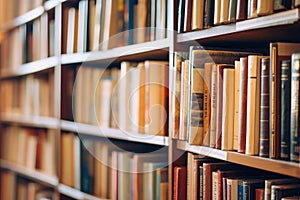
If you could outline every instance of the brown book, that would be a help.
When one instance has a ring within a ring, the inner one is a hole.
[[[191,27],[192,11],[192,2],[194,1],[190,0],[185,0],[185,6],[184,10],[185,8],[184,15],[184,24],[183,31],[186,32],[191,31]]]
[[[270,112],[269,105],[269,58],[263,58],[261,61],[261,81],[260,102],[260,147],[259,156],[264,157],[269,157],[269,129],[270,131],[269,124],[269,110]]]
[[[233,65],[225,64],[218,64],[217,67],[217,89],[217,117],[216,136],[216,148],[221,149],[222,133],[222,118],[223,112],[222,114],[223,108],[223,82],[224,68],[234,68],[234,66]]]
[[[237,5],[236,16],[236,20],[238,21],[245,20],[247,17],[247,0],[237,0],[236,5]]]
[[[187,169],[185,166],[181,166],[181,167],[178,166],[174,168],[174,194],[173,199],[176,200],[186,200],[187,189],[186,185],[187,173]]]
[[[270,49],[271,77],[273,87],[272,87],[270,92],[271,98],[271,114],[270,121],[271,119],[270,126],[271,130],[270,137],[270,158],[280,158],[280,124],[281,120],[280,111],[281,98],[280,94],[281,86],[281,64],[282,60],[290,59],[291,54],[296,52],[300,52],[300,44],[294,43],[283,43],[279,42],[270,44]]]
[[[246,57],[242,57],[244,58],[240,58],[240,82],[239,105],[238,132],[239,133],[238,138],[238,152],[243,153],[245,153],[246,135],[246,120],[247,114],[246,116],[247,102],[247,87],[248,67],[248,58]]]

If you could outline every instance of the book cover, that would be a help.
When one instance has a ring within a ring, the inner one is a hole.
[[[269,114],[270,110],[269,108],[270,102],[269,104],[270,97],[269,92],[270,90],[269,85],[270,81],[269,76],[269,58],[262,58],[261,61],[261,68],[260,72],[261,78],[260,102],[260,133],[259,156],[264,157],[269,157],[269,134],[270,130],[269,123]]]
[[[204,5],[204,16],[203,18],[204,28],[209,28],[213,26],[214,22],[214,0],[205,0]]]
[[[173,199],[176,200],[186,200],[187,198],[186,194],[187,190],[186,185],[187,172],[187,168],[184,166],[177,166],[175,167],[174,168],[174,194]]]
[[[298,117],[299,113],[299,88],[300,90],[299,85],[300,77],[299,79],[300,65],[300,54],[292,54],[292,61],[291,68],[292,66],[291,79],[291,112],[290,131],[291,135],[290,142],[290,160],[294,162],[299,162],[299,150],[300,146],[299,137],[299,121]]]
[[[220,22],[221,24],[225,24],[228,23],[229,15],[230,9],[229,11],[229,6],[230,0],[223,0],[221,1],[220,12]]]
[[[236,21],[236,17],[237,5],[237,0],[230,0],[229,3],[229,11],[228,18],[228,22],[232,22]]]
[[[222,104],[223,108],[222,113],[222,128],[221,149],[224,150],[233,150],[234,136],[234,103],[235,105],[234,99],[234,95],[235,73],[235,69],[226,68],[224,69],[223,84],[223,100]]]
[[[235,70],[234,77],[234,114],[234,123],[233,140],[233,149],[237,151],[238,149],[238,142],[239,132],[238,128],[239,124],[239,111],[240,89],[240,62],[239,60],[237,61],[236,59],[234,69]]]
[[[191,30],[196,30],[203,29],[203,25],[204,9],[204,0],[193,0],[192,5],[192,9]]]
[[[247,0],[237,0],[236,6],[237,4],[236,15],[236,20],[238,21],[245,20],[247,17]]]
[[[290,111],[291,105],[291,65],[290,60],[283,60],[281,63],[281,115],[281,124],[280,129],[281,127],[280,134],[281,132],[280,141],[280,158],[283,160],[289,160],[290,158],[290,117],[291,109]]]
[[[259,114],[260,92],[260,67],[262,56],[258,56],[252,55],[248,57],[248,80],[247,88],[248,86],[247,93],[247,115],[246,134],[246,138],[245,153],[249,155],[258,155],[259,153],[259,132],[260,128],[259,124],[260,120]]]
[[[184,11],[184,21],[183,32],[187,32],[191,30],[191,26],[192,12],[191,13],[192,9],[192,2],[194,1],[190,0],[185,0]]]
[[[271,0],[257,0],[257,12],[259,16],[268,15],[272,13],[273,13],[273,2],[275,1]]]

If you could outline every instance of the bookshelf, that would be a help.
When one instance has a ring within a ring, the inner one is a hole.
[[[20,40],[22,45],[15,44],[11,45],[12,50],[3,53],[0,57],[0,85],[7,82],[11,90],[16,88],[22,93],[22,79],[39,79],[46,74],[48,81],[53,78],[47,94],[51,100],[47,115],[37,114],[41,110],[25,113],[19,94],[12,93],[8,95],[12,103],[3,102],[11,107],[6,113],[1,110],[0,121],[0,128],[17,127],[27,130],[54,130],[55,137],[54,145],[55,165],[55,174],[51,176],[37,169],[32,169],[1,158],[0,163],[0,171],[12,171],[16,177],[20,177],[49,186],[55,191],[55,199],[62,199],[66,197],[73,199],[115,199],[114,191],[120,199],[126,196],[126,189],[120,184],[111,189],[106,188],[106,193],[84,192],[78,187],[63,184],[62,175],[64,158],[62,154],[70,144],[77,155],[84,154],[83,149],[75,138],[82,135],[89,142],[101,143],[103,138],[110,140],[117,140],[126,151],[133,152],[132,157],[141,152],[145,152],[162,148],[168,149],[167,185],[160,185],[164,192],[162,199],[172,199],[174,195],[174,187],[176,176],[174,172],[176,168],[190,165],[188,158],[191,154],[196,157],[200,155],[217,160],[261,170],[264,174],[268,172],[294,178],[300,179],[300,170],[299,163],[244,154],[235,151],[223,150],[206,146],[193,145],[185,140],[174,139],[170,128],[164,135],[155,135],[151,133],[146,133],[116,127],[109,116],[109,126],[100,127],[97,123],[89,121],[83,122],[74,118],[73,114],[77,111],[74,106],[74,94],[76,89],[70,88],[75,82],[75,78],[80,67],[104,70],[107,65],[110,75],[108,79],[112,79],[112,69],[122,69],[122,63],[126,61],[135,68],[138,64],[145,65],[145,60],[166,61],[170,67],[166,81],[170,87],[175,87],[173,81],[174,66],[176,65],[175,52],[183,51],[188,52],[189,47],[197,42],[202,45],[214,49],[222,48],[240,49],[256,53],[269,54],[269,42],[300,42],[298,35],[300,28],[300,15],[299,8],[294,8],[232,23],[226,23],[203,29],[177,33],[178,13],[178,5],[181,0],[161,0],[156,2],[165,2],[165,36],[154,40],[147,38],[141,42],[123,41],[108,48],[92,50],[92,36],[86,33],[85,50],[80,50],[75,48],[67,52],[68,45],[75,46],[82,42],[76,39],[76,35],[72,35],[66,26],[73,14],[72,8],[79,10],[79,1],[67,0],[51,0],[45,1],[23,13],[18,14],[0,25],[0,31],[6,39],[6,33],[11,33],[21,28],[26,26],[33,38],[42,41],[41,36],[33,36],[33,31],[35,24],[42,23],[43,16],[47,16],[47,48],[40,51],[45,51],[47,55],[35,58],[31,56],[17,63],[3,60],[23,48],[21,52],[26,57],[29,50],[32,54],[30,39],[26,37]],[[117,157],[116,162],[128,162],[127,155],[105,147],[100,151],[107,151],[106,157]],[[78,160],[72,160],[74,166],[74,171],[85,167],[98,168],[96,161],[87,161],[87,167],[83,164],[86,160],[79,156]],[[167,94],[162,92],[161,95],[168,95],[168,102],[164,102],[164,109],[168,111],[168,127],[172,126],[173,110],[171,103],[172,91]],[[42,87],[37,89],[43,97],[42,84],[33,84],[27,87]],[[73,135],[67,144],[62,141],[65,135]],[[86,22],[90,27],[93,19],[86,13]],[[120,177],[127,181],[131,179],[121,173]],[[85,179],[84,170],[80,172],[81,179]],[[88,180],[92,182],[93,175],[86,175]],[[116,169],[112,174],[122,170],[115,164]],[[140,147],[144,145],[151,148],[145,150]],[[117,179],[111,179],[107,183],[114,187],[110,182]],[[92,94],[82,92],[82,96],[88,95]],[[25,96],[34,106],[34,100],[30,100]],[[4,96],[6,91],[1,88]],[[104,183],[98,183],[102,188]],[[136,199],[144,197],[142,196],[134,197]],[[143,187],[140,191],[147,190]],[[1,149],[1,155],[5,150]],[[69,39],[70,35],[75,38]],[[119,192],[115,191],[118,186]],[[11,41],[17,40],[13,37]],[[102,2],[97,0],[92,2]],[[163,68],[164,64],[159,67]]]

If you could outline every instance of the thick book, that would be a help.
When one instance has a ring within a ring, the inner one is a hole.
[[[246,136],[246,144],[245,153],[249,155],[258,155],[259,153],[259,118],[260,120],[259,114],[260,92],[260,64],[262,57],[263,56],[260,56],[252,55],[248,57],[248,79],[247,88],[248,86],[247,93],[247,113]]]
[[[261,68],[260,72],[261,78],[260,102],[260,145],[259,143],[260,148],[259,152],[259,156],[264,157],[269,157],[269,133],[270,129],[269,124],[269,114],[270,110],[269,108],[270,102],[269,104],[270,97],[269,93],[270,89],[269,84],[270,79],[269,76],[269,58],[263,58],[261,61]]]
[[[174,168],[174,186],[173,191],[174,189],[173,198],[175,200],[186,200],[187,198],[186,194],[187,190],[186,185],[187,172],[187,168],[184,166],[177,166],[175,167]]]
[[[279,42],[275,43],[270,43],[270,55],[271,71],[272,77],[270,77],[272,81],[271,96],[271,116],[270,121],[271,119],[270,129],[271,127],[270,136],[270,158],[280,158],[280,123],[281,119],[280,112],[281,109],[280,104],[281,106],[280,99],[281,101],[280,91],[281,75],[280,77],[281,64],[282,60],[290,59],[291,54],[296,52],[300,52],[300,44],[294,43],[287,43]]]
[[[280,158],[283,160],[289,160],[290,158],[290,117],[291,109],[290,111],[291,105],[291,64],[290,60],[283,60],[281,64],[281,116],[281,126],[280,134],[281,132],[280,141]]]
[[[224,150],[233,150],[234,132],[234,103],[235,105],[234,98],[234,92],[235,70],[231,68],[225,68],[224,70],[223,83],[223,99],[222,104],[223,108],[222,113],[222,134],[221,149]]]
[[[293,54],[292,57],[292,61],[291,68],[292,66],[291,79],[291,113],[290,126],[291,124],[290,131],[291,136],[290,141],[290,160],[294,162],[299,162],[299,150],[300,146],[299,137],[299,117],[298,119],[299,111],[299,94],[300,70],[300,54]]]

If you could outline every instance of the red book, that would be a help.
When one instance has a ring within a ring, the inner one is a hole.
[[[176,200],[186,200],[187,188],[187,183],[186,185],[187,179],[187,170],[186,166],[177,166],[179,167],[174,167],[174,194],[173,199]]]
[[[264,189],[262,188],[256,188],[255,191],[255,200],[264,200]]]
[[[246,135],[246,121],[247,113],[246,115],[247,105],[247,87],[248,67],[248,58],[246,57],[242,57],[244,58],[240,58],[240,83],[239,104],[238,131],[238,152],[243,153],[245,153]]]

